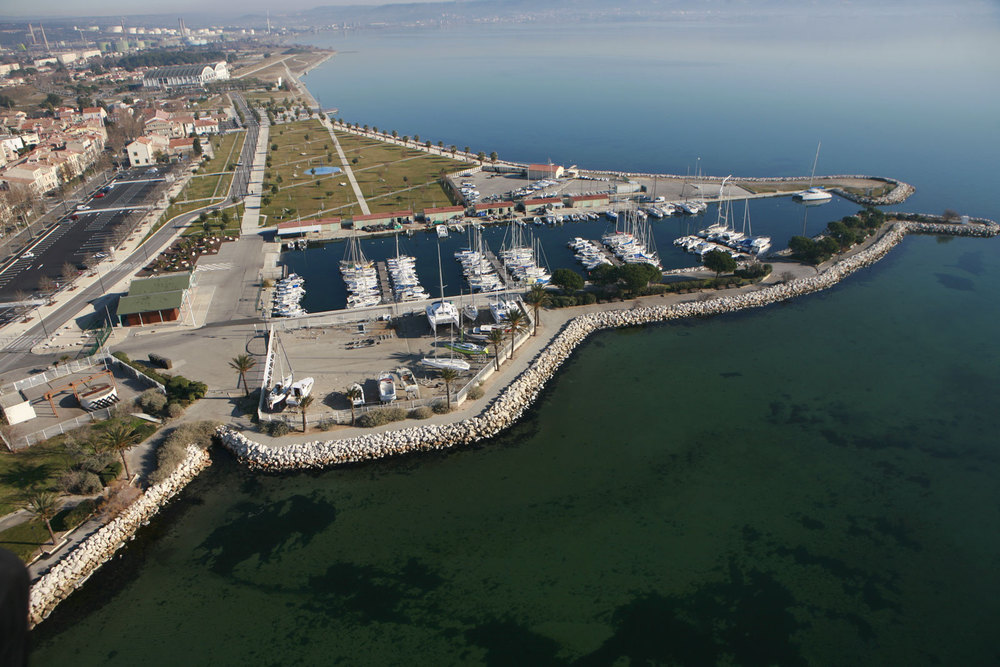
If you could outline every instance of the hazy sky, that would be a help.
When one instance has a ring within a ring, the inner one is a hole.
[[[61,17],[76,16],[108,16],[154,14],[181,14],[186,11],[193,12],[209,11],[223,13],[228,9],[234,16],[263,10],[270,8],[273,13],[277,11],[294,11],[319,6],[392,4],[392,0],[284,0],[277,2],[270,0],[220,0],[210,3],[199,0],[173,0],[169,3],[152,4],[146,0],[0,0],[0,17],[57,16]],[[427,2],[432,0],[405,0],[409,2]]]

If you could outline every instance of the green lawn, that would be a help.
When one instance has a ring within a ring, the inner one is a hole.
[[[0,517],[21,508],[23,504],[22,497],[32,487],[44,490],[55,490],[59,478],[69,469],[73,462],[73,457],[68,453],[63,445],[64,436],[59,436],[15,454],[6,451],[0,452]]]
[[[271,161],[264,187],[269,201],[262,209],[268,225],[290,219],[326,216],[350,217],[361,212],[352,188],[345,174],[313,176],[304,173],[312,166],[343,166],[328,134],[318,120],[313,119],[274,127],[270,139],[269,153]],[[382,212],[404,209],[420,210],[426,207],[452,204],[439,182],[440,175],[469,167],[468,163],[367,137],[337,131],[337,136],[371,211]]]
[[[51,545],[51,538],[43,521],[33,519],[1,532],[0,533],[0,546],[9,550],[26,562],[32,558],[39,548],[45,545]],[[63,510],[53,518],[51,522],[53,530],[58,534],[78,525],[87,518],[94,506],[93,501],[86,500],[76,507]]]
[[[245,130],[211,138],[214,155],[213,159],[202,163],[188,184],[164,214],[161,220],[165,221],[185,212],[198,209],[227,197],[232,178],[232,170],[239,158],[246,135]]]

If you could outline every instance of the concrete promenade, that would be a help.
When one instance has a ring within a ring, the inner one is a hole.
[[[320,121],[324,125],[333,141],[337,152],[341,160],[343,169],[347,176],[354,192],[361,210],[363,214],[367,215],[371,213],[370,209],[364,197],[348,160],[338,140],[332,124],[325,115],[321,115]]]

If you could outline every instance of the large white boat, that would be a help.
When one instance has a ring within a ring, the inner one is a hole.
[[[288,377],[276,383],[269,391],[266,398],[267,404],[269,410],[274,410],[276,406],[286,399],[290,387],[294,378],[290,375]]]
[[[290,386],[286,399],[286,404],[293,407],[297,406],[301,404],[302,399],[310,395],[314,384],[314,378],[307,377],[302,380],[295,382]]]
[[[426,307],[426,314],[432,333],[436,333],[438,326],[445,324],[452,325],[456,327],[460,327],[460,315],[458,309],[454,303],[444,300],[443,283],[440,252],[440,245],[438,245],[439,285],[441,292],[441,298]]]
[[[811,202],[828,201],[832,199],[832,194],[820,187],[811,187],[806,190],[798,193],[793,196],[797,199],[804,202]]]
[[[421,360],[421,364],[428,367],[438,369],[451,369],[459,371],[466,371],[471,368],[471,364],[463,359],[449,358],[426,357]]]
[[[426,314],[430,327],[435,330],[442,325],[448,324],[456,327],[460,326],[459,312],[455,304],[449,301],[440,300],[429,304],[426,308]]]
[[[818,145],[810,177],[809,186],[806,190],[795,194],[793,197],[798,200],[804,202],[813,202],[813,203],[830,201],[833,195],[820,187],[814,187],[812,184],[814,178],[821,146],[821,141]]]
[[[508,314],[513,310],[518,310],[519,306],[517,300],[499,298],[491,301],[489,306],[492,315],[496,323],[500,324],[508,319]]]
[[[380,399],[381,403],[388,403],[396,400],[396,392],[395,381],[391,373],[385,372],[378,376],[378,383]]]

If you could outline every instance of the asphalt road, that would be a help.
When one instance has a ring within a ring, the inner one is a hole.
[[[146,201],[154,188],[164,180],[160,169],[150,174],[148,167],[125,171],[109,183],[111,187],[103,197],[93,198],[96,191],[82,203],[88,209],[78,210],[73,209],[43,231],[40,236],[0,268],[0,301],[15,300],[18,291],[32,296],[38,290],[40,281],[46,276],[59,284],[63,281],[63,266],[68,263],[80,269],[88,257],[108,252],[115,242],[115,230],[126,221],[133,207],[151,203]]]
[[[19,337],[19,341],[0,351],[0,373],[23,367],[32,367],[45,363],[44,359],[31,354],[30,349],[36,341],[80,314],[88,304],[92,304],[93,312],[102,311],[106,304],[110,310],[116,296],[107,296],[105,288],[132,274],[150,261],[149,249],[160,247],[201,214],[199,210],[182,215],[161,228],[139,248],[105,273],[99,273],[101,280],[87,288],[78,290],[70,300]],[[240,165],[235,169],[229,197],[223,204],[238,201],[246,195],[260,126],[253,118],[241,95],[232,94],[247,121],[247,135],[240,157]],[[99,211],[137,203],[128,193],[138,196],[138,191],[131,189],[143,181],[149,181],[148,167],[131,171],[122,178],[122,183],[112,188],[107,195],[86,204],[92,207],[86,216],[75,213],[81,218],[72,225],[79,225],[87,216],[99,221],[102,216],[113,216],[113,211]],[[62,259],[52,255],[56,273],[61,274]],[[122,194],[110,197],[119,187],[123,187]],[[222,207],[218,205],[203,210]],[[47,255],[44,264],[50,261]],[[253,249],[259,252],[259,246]],[[38,277],[33,281],[37,285]]]

